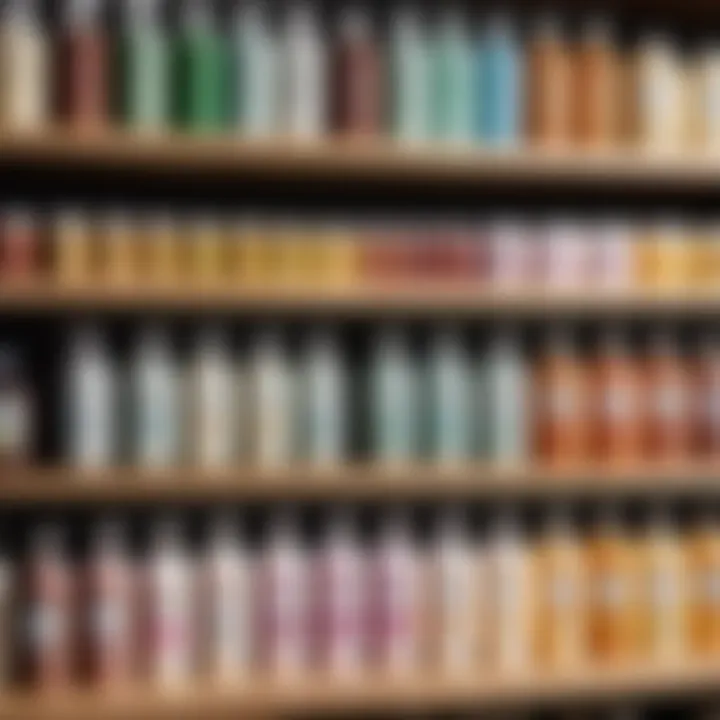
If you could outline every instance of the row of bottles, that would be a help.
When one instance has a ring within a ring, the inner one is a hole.
[[[149,545],[141,556],[130,554],[126,529],[120,521],[100,523],[92,535],[89,553],[81,562],[69,559],[60,526],[40,526],[32,530],[29,553],[23,563],[2,562],[3,680],[23,679],[45,688],[61,688],[82,678],[108,685],[142,678],[163,686],[179,686],[196,677],[232,682],[259,671],[284,681],[312,669],[346,680],[370,669],[399,677],[422,673],[451,677],[522,674],[536,669],[570,675],[584,667],[610,665],[679,667],[684,662],[716,659],[720,651],[720,524],[711,512],[683,530],[664,510],[650,514],[639,529],[628,527],[618,509],[608,508],[589,534],[581,533],[571,513],[554,512],[539,533],[530,535],[514,513],[502,514],[486,534],[474,532],[466,514],[454,509],[440,514],[429,542],[420,542],[408,515],[400,509],[385,515],[370,542],[361,538],[353,511],[335,511],[319,542],[309,544],[291,511],[274,515],[260,549],[250,545],[231,514],[212,521],[200,554],[190,550],[177,519],[160,520],[151,528]]]
[[[160,213],[142,217],[111,211],[103,219],[67,209],[46,220],[27,210],[8,208],[0,218],[0,281],[17,282],[47,278],[69,287],[88,284],[173,286],[193,282],[210,287],[235,286],[263,288],[304,286],[333,288],[406,282],[483,283],[490,288],[524,290],[529,288],[615,291],[632,289],[671,290],[709,289],[720,281],[720,231],[716,223],[682,224],[677,220],[639,221],[550,219],[532,222],[511,218],[465,221],[432,220],[424,224],[383,221],[354,223],[345,220],[312,222],[295,220],[264,222],[247,218],[232,220],[209,216],[175,217]]]
[[[327,19],[315,3],[287,1],[280,18],[271,17],[266,5],[237,0],[228,15],[210,0],[182,0],[177,17],[169,18],[164,0],[124,0],[112,18],[107,0],[64,0],[57,27],[45,25],[38,0],[13,0],[5,4],[2,19],[0,124],[13,129],[40,130],[56,117],[83,129],[103,127],[116,120],[138,130],[162,131],[172,126],[198,132],[233,130],[251,135],[279,134],[311,139],[332,131],[373,136],[387,131],[399,139],[414,141],[474,141],[506,147],[527,140],[538,143],[596,145],[633,141],[657,151],[689,146],[720,149],[720,56],[713,42],[684,57],[671,36],[643,33],[631,50],[620,49],[612,24],[601,18],[587,19],[570,38],[560,18],[536,17],[525,32],[511,15],[486,14],[478,19],[453,6],[429,15],[417,5],[394,8],[380,22],[365,3],[345,5]]]

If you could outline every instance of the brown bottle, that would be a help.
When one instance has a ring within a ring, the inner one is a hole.
[[[60,56],[58,65],[60,75],[57,87],[59,95],[57,100],[61,117],[72,126],[84,129],[96,129],[105,125],[108,119],[109,101],[109,49],[107,39],[101,23],[101,0],[66,0],[63,34],[60,43]]]
[[[340,25],[338,46],[336,52],[334,102],[335,127],[339,132],[357,135],[376,135],[380,132],[382,120],[382,83],[381,60],[378,46],[374,41],[370,18],[365,13],[362,8],[350,8],[344,12]]]
[[[716,336],[705,341],[699,349],[693,375],[692,400],[693,428],[693,450],[699,458],[719,457],[720,453],[720,341]]]
[[[595,364],[593,390],[594,451],[598,460],[616,465],[629,464],[641,460],[643,455],[642,408],[643,392],[636,362],[632,357],[625,337],[614,330],[605,335]]]
[[[676,338],[668,334],[660,334],[653,340],[646,366],[646,450],[648,458],[655,461],[679,461],[687,458],[690,449],[691,433],[690,410],[690,386],[688,374],[680,356]]]
[[[542,460],[554,464],[576,464],[586,459],[588,448],[588,413],[586,371],[567,335],[559,333],[551,337],[544,355],[537,364],[535,375],[533,406],[534,440],[536,454]]]
[[[4,213],[1,220],[0,239],[0,277],[10,282],[32,280],[38,270],[39,258],[39,229],[36,221],[27,211],[12,209]]]

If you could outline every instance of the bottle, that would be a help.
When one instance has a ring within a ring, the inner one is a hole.
[[[610,221],[602,220],[592,228],[588,228],[589,238],[588,237],[590,259],[589,263],[592,270],[593,284],[602,292],[618,292],[631,290],[636,280],[633,253],[633,245],[634,239],[632,230],[624,221]]]
[[[320,667],[336,680],[340,681],[357,678],[362,669],[363,655],[363,620],[367,609],[364,600],[366,594],[365,579],[366,563],[364,553],[360,545],[354,516],[348,511],[343,509],[334,513],[317,557],[312,596],[314,616],[313,626],[317,643],[317,658]]]
[[[133,572],[128,552],[126,527],[118,521],[103,521],[94,529],[91,553],[87,568],[87,581],[88,585],[87,608],[89,663],[90,678],[103,687],[126,685],[133,677],[133,665],[136,649],[133,645],[133,631],[131,618],[133,597]]]
[[[489,613],[487,619],[489,631],[489,651],[492,665],[498,672],[510,674],[522,672],[531,658],[530,631],[530,591],[531,569],[527,545],[517,518],[510,514],[502,514],[493,529],[490,541],[487,580]]]
[[[364,7],[351,7],[341,12],[338,46],[336,52],[333,89],[334,93],[334,125],[338,131],[351,135],[377,136],[382,131],[383,113],[383,71],[379,48],[374,35],[371,19]]]
[[[491,341],[481,362],[480,375],[480,398],[476,428],[480,453],[492,462],[504,465],[521,464],[528,459],[529,442],[528,405],[528,373],[519,338],[513,331],[505,331]]]
[[[66,209],[55,217],[53,228],[53,261],[58,283],[67,287],[78,286],[93,280],[92,245],[93,247],[92,235],[87,219],[78,210]]]
[[[170,48],[165,28],[162,23],[160,0],[125,0],[123,20],[124,24],[121,44],[123,113],[125,121],[131,129],[153,133],[165,130],[170,119],[172,93]]]
[[[148,558],[147,568],[149,577],[150,602],[149,613],[149,676],[152,683],[161,688],[172,688],[181,687],[192,679],[195,643],[193,580],[192,569],[184,541],[180,524],[174,518],[164,518],[154,526]]]
[[[430,355],[428,363],[428,385],[431,397],[429,410],[430,416],[430,442],[432,459],[443,465],[459,465],[469,459],[471,430],[470,415],[471,408],[470,401],[469,359],[457,330],[444,328],[435,333],[431,342]]]
[[[226,65],[226,46],[217,29],[211,6],[204,0],[184,0],[182,7],[181,28],[178,40],[176,69],[179,74],[175,79],[177,95],[176,100],[176,113],[180,124],[186,130],[202,133],[217,131],[223,127],[226,117],[225,97]]]
[[[432,582],[429,586],[433,632],[434,637],[431,646],[433,656],[437,661],[440,672],[447,675],[467,676],[477,670],[479,655],[478,609],[479,605],[479,578],[477,570],[476,553],[470,535],[467,518],[456,509],[443,513],[439,522],[434,543],[431,571]]]
[[[0,346],[0,467],[12,468],[25,464],[31,459],[34,441],[34,415],[32,394],[22,370],[20,358],[11,348]]]
[[[250,381],[253,389],[252,408],[252,449],[254,460],[261,469],[272,470],[286,465],[291,461],[293,446],[292,398],[292,377],[288,358],[280,337],[276,332],[269,332],[258,337],[255,342],[250,361]]]
[[[648,660],[653,663],[672,664],[684,655],[685,645],[684,641],[686,613],[683,599],[684,579],[684,566],[678,531],[675,525],[665,512],[654,513],[647,529],[643,559],[644,579],[641,617],[645,627],[643,649]]]
[[[17,574],[11,561],[6,556],[0,556],[0,635],[3,639],[0,649],[0,689],[4,691],[10,685],[14,678],[16,645],[15,639],[17,635],[14,625],[16,618],[16,605],[18,601]]]
[[[530,279],[531,265],[531,243],[528,231],[514,218],[496,220],[489,227],[490,243],[490,278],[491,286],[502,292],[517,292],[527,285]]]
[[[560,510],[553,513],[546,529],[536,549],[533,563],[535,607],[533,622],[536,661],[542,669],[573,670],[583,661],[585,649],[585,577],[577,530],[567,511]]]
[[[391,114],[393,133],[398,140],[412,142],[422,142],[429,138],[431,129],[430,120],[431,97],[430,92],[430,55],[423,20],[417,8],[405,6],[392,13],[390,24],[389,50],[391,69],[390,74],[392,86],[390,95],[393,105]]]
[[[84,129],[101,129],[107,124],[109,117],[110,87],[109,46],[102,20],[104,4],[101,0],[69,0],[65,4],[65,14],[63,20],[63,55],[61,59],[60,98],[63,116],[70,125]]]
[[[603,462],[620,465],[641,461],[643,457],[644,428],[643,419],[645,414],[642,381],[637,362],[631,356],[626,335],[612,327],[603,337],[594,370],[595,380],[592,384],[593,389],[594,443],[596,457]]]
[[[105,337],[95,327],[86,327],[75,330],[71,336],[68,350],[66,387],[67,397],[67,422],[62,425],[67,428],[67,455],[72,466],[83,469],[96,469],[110,467],[117,457],[116,381],[115,372]]]
[[[35,0],[13,0],[4,4],[0,18],[0,65],[3,69],[3,76],[0,88],[0,126],[7,131],[37,131],[43,129],[47,123],[50,106],[50,85],[49,50],[41,20],[38,4]]]
[[[139,337],[131,359],[131,377],[134,423],[133,453],[136,463],[142,468],[168,468],[178,463],[181,451],[180,398],[180,372],[173,355],[173,349],[169,335],[163,328],[156,326],[147,326]]]
[[[40,273],[40,229],[38,219],[25,209],[16,207],[5,209],[0,218],[0,280],[10,283],[34,280]]]
[[[433,137],[442,140],[458,142],[468,142],[472,136],[472,57],[470,41],[464,19],[457,7],[443,8],[437,21],[437,31],[431,41],[431,121]]]
[[[304,350],[302,375],[303,381],[299,389],[303,396],[297,417],[299,433],[305,436],[301,443],[301,455],[317,466],[324,467],[337,466],[346,459],[348,430],[348,379],[337,338],[326,331],[318,331],[311,336]]]
[[[265,549],[260,580],[256,585],[259,594],[256,598],[256,606],[259,612],[260,655],[261,663],[272,676],[280,680],[295,678],[303,670],[308,659],[308,616],[310,588],[306,586],[307,569],[306,552],[299,533],[297,518],[284,511],[272,523],[268,545]]]
[[[699,110],[701,117],[701,147],[715,155],[720,149],[720,47],[714,43],[702,51],[699,63],[700,67],[701,102]]]
[[[280,79],[282,89],[281,100],[282,128],[289,136],[306,139],[320,138],[327,130],[328,103],[326,95],[328,82],[326,50],[320,27],[317,8],[308,0],[302,0],[289,6],[285,20]]]
[[[409,463],[415,458],[417,450],[417,410],[415,377],[412,357],[406,340],[398,330],[384,329],[376,339],[372,352],[370,374],[370,404],[371,450],[373,458],[386,465],[391,466]]]
[[[568,336],[560,332],[549,338],[544,355],[536,367],[533,413],[535,451],[540,459],[554,464],[577,463],[587,458],[588,440],[588,425],[586,373]]]
[[[101,270],[101,277],[116,286],[130,286],[135,282],[137,265],[135,256],[136,246],[135,236],[136,232],[127,216],[121,211],[114,211],[104,219],[101,230],[102,257]]]
[[[67,687],[72,678],[73,662],[72,576],[66,553],[65,535],[56,525],[41,525],[32,533],[27,581],[27,602],[24,606],[27,613],[29,671],[33,682],[41,690],[58,690]]]
[[[710,337],[703,340],[699,349],[695,366],[693,390],[694,394],[692,401],[694,420],[694,440],[693,444],[694,454],[701,458],[717,457],[720,453],[720,344],[717,337]]]
[[[549,290],[559,292],[568,291],[581,292],[588,282],[588,245],[581,226],[571,221],[562,220],[549,224],[548,230],[545,234],[546,248],[544,255],[543,280]]]
[[[223,514],[213,518],[203,564],[203,574],[201,612],[200,651],[202,668],[211,680],[223,683],[237,682],[249,672],[252,647],[252,560],[232,516]]]
[[[235,389],[233,379],[233,364],[230,355],[230,341],[226,333],[216,328],[205,328],[200,331],[191,376],[191,406],[192,418],[189,424],[194,429],[188,440],[191,445],[194,463],[201,468],[229,468],[234,461],[237,430]]]
[[[417,669],[419,660],[420,572],[408,520],[401,512],[386,519],[373,558],[369,639],[371,657],[378,670],[391,677],[411,676]]]
[[[650,347],[646,370],[647,386],[649,395],[647,402],[647,456],[655,461],[681,461],[688,457],[691,442],[690,393],[689,379],[679,351],[675,337],[666,332],[655,336]]]
[[[507,16],[497,15],[488,19],[479,47],[480,59],[479,86],[475,91],[480,97],[476,134],[481,141],[491,146],[507,148],[517,145],[521,141],[524,87],[522,51],[513,22]]]
[[[278,86],[279,54],[278,43],[270,25],[266,5],[240,0],[235,8],[232,31],[231,63],[233,68],[232,79],[235,127],[241,132],[253,137],[270,135],[279,129]]]

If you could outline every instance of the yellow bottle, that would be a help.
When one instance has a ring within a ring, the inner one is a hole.
[[[192,266],[194,270],[194,278],[199,285],[206,289],[216,288],[222,277],[223,272],[222,263],[222,235],[220,226],[214,219],[207,217],[196,219],[192,226],[191,231],[189,254],[192,258]]]
[[[53,228],[54,242],[54,261],[57,279],[60,284],[68,286],[79,286],[97,279],[92,276],[93,266],[92,247],[93,241],[90,227],[87,218],[75,210],[63,210],[54,220]]]
[[[136,281],[136,264],[135,259],[136,231],[127,216],[122,214],[113,214],[103,222],[101,230],[101,243],[103,276],[113,285],[124,286],[133,285]]]

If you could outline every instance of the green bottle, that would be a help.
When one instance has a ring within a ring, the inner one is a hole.
[[[227,55],[224,41],[215,28],[211,11],[206,0],[184,0],[182,23],[177,46],[175,87],[176,93],[176,118],[181,127],[194,132],[210,132],[222,129],[227,119],[226,103],[228,86],[227,79]]]
[[[161,22],[159,0],[126,0],[123,31],[120,46],[120,79],[122,116],[130,129],[159,131],[165,128],[170,116],[171,90],[169,45]]]

